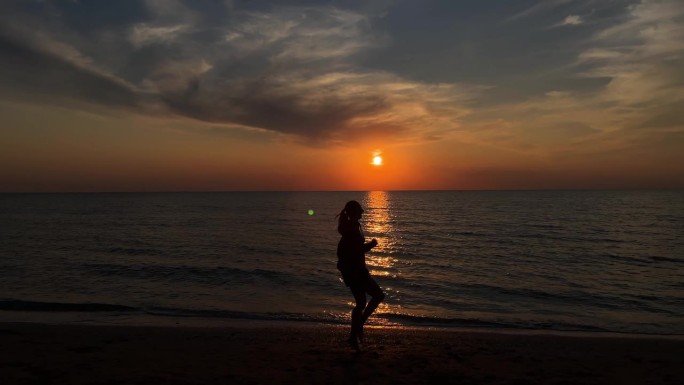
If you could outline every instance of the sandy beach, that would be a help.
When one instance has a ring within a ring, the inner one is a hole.
[[[35,323],[0,323],[0,371],[3,385],[18,384],[297,384],[550,384],[681,384],[684,379],[684,339],[606,335],[587,336],[576,334],[505,333],[488,330],[477,331],[392,328],[368,328],[364,352],[354,353],[344,342],[347,331],[346,327],[325,325],[292,325],[196,327],[48,325]]]

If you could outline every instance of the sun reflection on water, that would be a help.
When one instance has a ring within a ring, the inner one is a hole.
[[[374,268],[371,272],[372,275],[381,276],[396,276],[396,271],[393,271],[397,260],[389,255],[394,251],[395,245],[393,234],[391,206],[390,198],[388,193],[383,191],[369,191],[364,199],[364,204],[367,213],[364,218],[364,231],[367,239],[376,238],[379,244],[366,255],[366,263],[368,267]]]
[[[367,193],[363,201],[363,205],[366,211],[363,222],[365,235],[368,240],[375,238],[379,244],[366,255],[366,262],[372,276],[379,278],[378,282],[387,295],[387,300],[379,305],[376,314],[402,314],[399,292],[388,285],[387,279],[397,278],[400,274],[398,267],[399,261],[396,257],[398,248],[397,239],[393,225],[392,203],[389,193],[382,191],[373,191]],[[374,319],[375,324],[392,324],[386,319]]]
[[[391,234],[393,230],[391,223],[391,206],[389,194],[383,191],[373,191],[367,193],[363,203],[366,208],[366,213],[364,216],[364,228],[367,237],[378,239],[379,245],[373,250],[377,252],[386,252],[390,246]],[[380,242],[382,240],[385,242]]]

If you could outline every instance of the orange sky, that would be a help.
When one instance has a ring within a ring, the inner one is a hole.
[[[552,153],[510,150],[481,143],[470,143],[453,139],[424,143],[402,143],[383,146],[381,142],[361,143],[348,146],[316,146],[267,132],[216,133],[190,122],[180,124],[140,117],[99,115],[94,113],[75,113],[68,109],[45,106],[3,104],[0,108],[9,123],[25,129],[3,139],[2,166],[0,173],[4,191],[213,191],[236,190],[396,190],[419,189],[634,188],[666,188],[681,186],[682,164],[675,161],[679,153],[649,154],[636,163],[632,158],[635,153],[613,154],[599,164],[593,157],[585,161],[576,158],[560,159]],[[382,152],[383,166],[375,166],[370,163],[377,150]]]

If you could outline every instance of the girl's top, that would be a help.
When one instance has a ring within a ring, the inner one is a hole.
[[[338,260],[337,267],[343,274],[352,273],[367,273],[368,271],[365,262],[365,253],[371,249],[370,245],[365,244],[365,239],[358,222],[347,222],[342,229],[342,236],[338,244],[337,251]]]

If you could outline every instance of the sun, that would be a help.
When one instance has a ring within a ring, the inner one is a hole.
[[[372,164],[375,166],[380,166],[383,164],[383,160],[381,156],[379,155],[375,155],[372,160]]]

